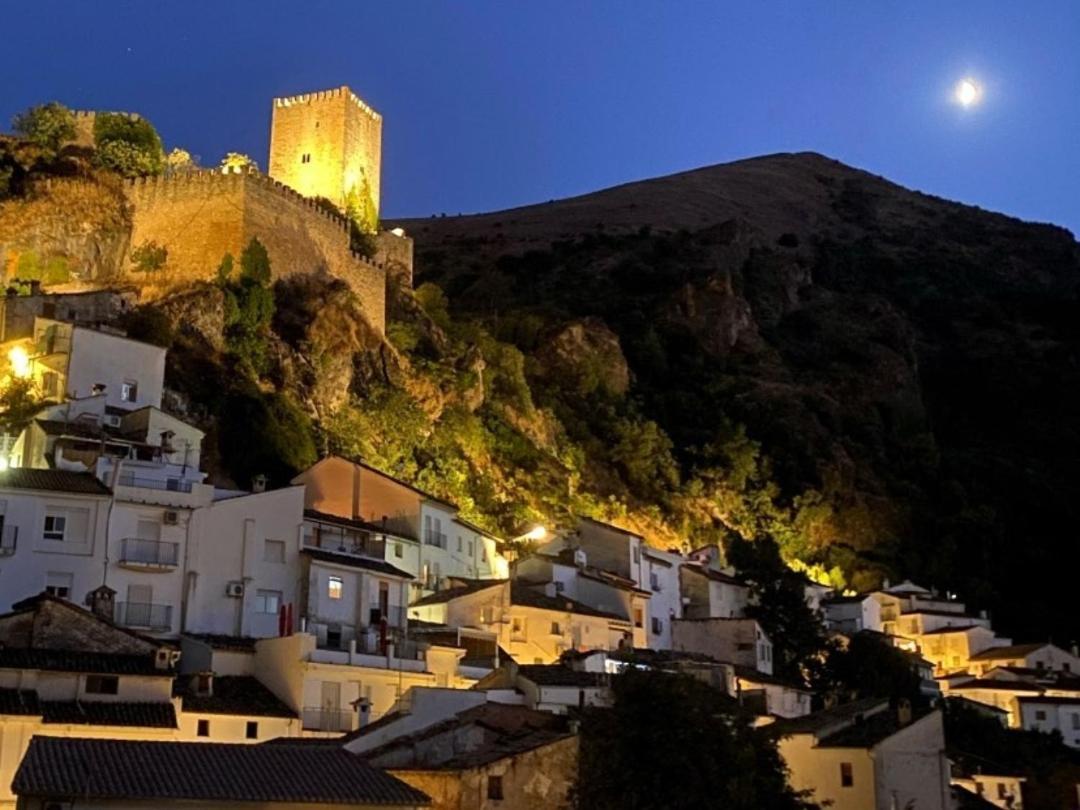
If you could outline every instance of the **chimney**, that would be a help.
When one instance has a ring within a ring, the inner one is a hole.
[[[89,593],[86,601],[91,611],[94,615],[107,621],[112,621],[114,616],[115,598],[117,592],[106,585],[102,585]]]
[[[267,476],[264,474],[258,474],[253,477],[251,485],[253,493],[261,493],[266,491],[267,483]]]
[[[29,283],[30,291],[30,295],[36,296],[41,294],[41,280],[30,280]]]
[[[357,700],[353,704],[356,708],[358,720],[358,728],[361,729],[368,725],[370,717],[371,706],[371,702],[367,697],[362,697]]]

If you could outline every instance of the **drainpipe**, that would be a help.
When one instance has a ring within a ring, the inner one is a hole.
[[[111,496],[107,508],[104,547],[103,572],[102,585],[106,585],[110,555],[109,549],[111,536],[111,521],[116,500],[116,488],[119,477],[122,464],[122,460],[117,458],[114,462],[110,477],[110,486]]]
[[[183,568],[183,581],[181,597],[181,612],[180,629],[181,633],[187,632],[189,602],[196,583],[198,573],[189,570],[191,537],[191,525],[195,518],[196,510],[192,509],[188,514],[185,529]]]

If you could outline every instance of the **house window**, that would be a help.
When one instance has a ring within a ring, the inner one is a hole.
[[[46,576],[45,590],[48,595],[66,599],[70,597],[73,585],[73,574],[66,572],[49,572]]]
[[[128,380],[123,382],[121,385],[120,399],[124,402],[133,403],[137,401],[138,393],[138,387],[136,382]]]
[[[1080,713],[1073,712],[1071,716],[1072,726],[1073,730],[1080,730]]]
[[[651,627],[653,634],[657,635],[662,634],[663,630],[663,624],[661,619],[657,617],[651,617]]]
[[[342,578],[335,576],[330,576],[328,579],[328,589],[327,593],[329,598],[334,600],[338,600],[342,598],[343,590],[343,582]]]
[[[1035,717],[1036,721],[1046,721],[1046,712],[1043,710],[1036,710]]]
[[[474,541],[469,539],[468,544],[468,553],[471,559],[474,555]]]
[[[301,160],[302,164],[309,164],[311,161],[311,153],[302,153]]]
[[[556,621],[551,622],[551,635],[561,636],[562,632],[560,624]],[[1076,717],[1076,715],[1073,716]]]
[[[285,550],[286,546],[285,541],[266,539],[264,545],[264,562],[277,564],[285,562]]]
[[[210,737],[210,724],[208,719],[199,719],[197,722],[197,737]]]
[[[852,787],[854,783],[853,774],[853,767],[851,763],[843,762],[840,765],[840,779],[842,787]]]
[[[457,537],[457,550],[459,553],[463,552],[463,538],[459,534]]]
[[[512,618],[512,635],[522,637],[524,636],[524,620],[519,617]]]
[[[565,583],[561,581],[554,581],[554,589],[556,593],[563,593],[565,589]]]
[[[47,398],[53,398],[58,396],[59,392],[59,375],[55,372],[50,371],[43,374],[41,383],[43,395]]]
[[[490,624],[494,623],[494,608],[490,606],[482,607],[481,616],[481,623],[486,624]]]
[[[65,515],[46,515],[44,520],[43,539],[59,541],[63,541],[65,537],[66,524],[67,520]]]
[[[280,609],[282,594],[280,591],[260,589],[256,591],[255,600],[255,612],[261,614],[278,614]]]
[[[85,690],[86,694],[103,695],[118,695],[119,676],[107,675],[86,675]]]
[[[394,553],[397,558],[403,558],[403,546],[401,542],[394,542]]]
[[[640,563],[640,547],[637,543],[633,543],[632,548],[632,555],[634,563]]]
[[[659,578],[657,572],[650,572],[650,586],[653,591],[660,591]]]
[[[635,608],[633,612],[634,621],[634,625],[637,629],[643,627],[643,611],[639,608]]]
[[[1004,782],[999,782],[997,785],[997,795],[999,799],[1003,799],[1007,798],[1007,791],[1006,786]]]
[[[258,721],[247,721],[246,726],[246,739],[258,739]]]
[[[488,561],[487,550],[485,545],[481,544],[481,561],[485,563]]]
[[[490,800],[501,800],[504,798],[502,776],[489,775],[487,782],[487,798]]]

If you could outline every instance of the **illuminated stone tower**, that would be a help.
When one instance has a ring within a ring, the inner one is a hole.
[[[361,100],[346,86],[334,89],[273,100],[271,137],[268,169],[270,176],[308,197],[325,197],[364,222],[374,231],[377,225],[379,209],[382,117]]]

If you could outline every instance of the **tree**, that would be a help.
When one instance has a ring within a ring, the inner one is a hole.
[[[576,807],[592,810],[644,810],[648,808],[684,809],[719,806],[728,810],[770,809],[782,810],[814,807],[788,786],[784,764],[767,732],[753,727],[749,716],[726,694],[692,677],[630,668],[612,680],[614,703],[611,709],[590,708],[582,716],[579,780],[575,793]]]
[[[176,147],[169,152],[165,159],[165,163],[166,171],[170,174],[177,174],[197,170],[198,166],[190,153],[186,150],[182,148]]]
[[[255,160],[246,154],[233,152],[228,152],[222,159],[219,165],[222,173],[229,174],[236,173],[236,174],[259,170]]]
[[[912,655],[886,643],[877,636],[869,633],[856,633],[846,645],[830,643],[819,670],[813,675],[812,686],[819,695],[835,697],[839,703],[869,697],[879,697],[897,700],[906,699],[915,704],[926,702],[920,691],[921,680],[915,668]]]
[[[47,159],[55,158],[62,146],[75,138],[76,132],[74,114],[67,108],[55,101],[33,107],[15,117],[13,121],[13,130],[19,135],[40,148]]]
[[[772,642],[774,672],[782,677],[805,682],[810,669],[818,666],[825,649],[825,639],[821,622],[806,602],[804,577],[787,566],[781,557],[778,546],[771,538],[763,537],[750,541],[733,536],[727,547],[728,560],[749,584],[752,603],[747,610],[747,615],[757,620]]]
[[[13,376],[0,390],[0,432],[6,435],[14,436],[19,434],[41,408],[42,402],[33,378]]]
[[[266,351],[275,309],[273,292],[270,286],[271,268],[267,251],[258,239],[253,238],[241,254],[239,275],[234,281],[232,257],[227,253],[218,269],[218,283],[225,295],[225,339],[230,352],[244,372],[256,376],[262,374],[266,366]]]
[[[165,167],[165,157],[160,137],[151,123],[140,117],[121,113],[102,113],[95,115],[94,136],[96,152],[95,158],[98,165],[127,177],[135,177],[160,174]]]
[[[131,250],[131,260],[137,271],[149,273],[160,270],[166,263],[168,255],[168,249],[154,241],[146,241]]]

